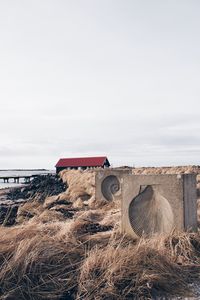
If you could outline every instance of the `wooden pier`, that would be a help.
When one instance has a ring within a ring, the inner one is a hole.
[[[12,183],[20,183],[20,179],[23,179],[23,182],[21,183],[26,183],[26,184],[31,182],[31,178],[32,179],[39,176],[43,176],[52,175],[51,173],[46,173],[42,174],[38,174],[30,175],[10,176],[0,176],[0,180],[3,180],[4,183],[9,183],[11,179]]]

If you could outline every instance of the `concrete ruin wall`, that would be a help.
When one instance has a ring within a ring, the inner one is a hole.
[[[96,177],[96,197],[106,201],[121,201],[121,223],[122,231],[133,236],[141,236],[143,235],[150,236],[157,233],[169,233],[173,230],[176,229],[180,231],[197,231],[197,210],[196,187],[196,176],[192,174],[176,175],[132,175],[129,170],[120,170],[110,169],[97,172]]]

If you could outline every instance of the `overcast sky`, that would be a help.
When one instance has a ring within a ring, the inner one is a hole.
[[[200,164],[200,0],[49,0],[0,0],[0,168],[53,168],[59,157],[107,155],[112,165],[134,165],[138,166],[194,164]]]

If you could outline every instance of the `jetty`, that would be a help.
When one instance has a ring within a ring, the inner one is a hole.
[[[24,180],[23,181],[23,183],[30,183],[33,178],[40,176],[46,176],[50,175],[48,176],[54,175],[51,173],[42,173],[38,174],[24,175],[18,175],[4,176],[0,176],[0,180],[1,180],[5,183],[9,183],[10,181],[14,183],[20,183],[20,179]]]

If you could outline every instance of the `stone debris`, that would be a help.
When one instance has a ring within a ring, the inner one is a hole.
[[[54,175],[41,175],[36,177],[32,180],[30,184],[22,188],[10,189],[10,191],[7,195],[7,199],[13,200],[17,200],[21,198],[26,199],[32,199],[37,197],[38,201],[43,202],[47,196],[58,195],[66,190],[66,186],[63,182],[58,176]]]
[[[24,219],[28,219],[34,217],[35,213],[27,209],[23,209],[24,205],[28,202],[35,201],[41,203],[48,197],[54,195],[58,195],[66,190],[66,186],[58,176],[54,175],[49,175],[45,176],[41,175],[33,179],[29,185],[18,188],[13,188],[8,190],[6,194],[2,193],[0,205],[0,224],[3,224],[5,226],[10,226],[16,224],[16,219],[19,214],[21,219],[22,215]],[[35,209],[35,204],[31,205],[28,203],[27,206]]]

